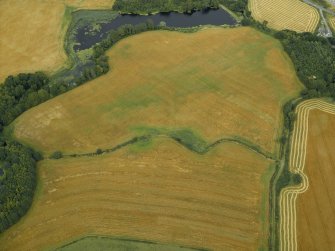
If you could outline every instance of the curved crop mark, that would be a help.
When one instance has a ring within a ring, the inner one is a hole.
[[[63,157],[90,157],[99,155],[105,153],[110,153],[114,152],[123,148],[137,143],[146,142],[158,137],[166,137],[172,139],[189,150],[194,152],[198,154],[205,154],[215,147],[220,144],[229,143],[233,143],[241,145],[249,150],[261,155],[265,158],[272,160],[276,160],[271,153],[265,151],[259,146],[252,143],[245,139],[241,138],[234,137],[228,138],[223,138],[216,141],[210,144],[208,144],[201,138],[195,135],[192,131],[188,130],[181,131],[173,131],[169,133],[160,133],[148,134],[140,136],[135,137],[127,141],[108,149],[101,149],[99,153],[95,152],[88,153],[74,154],[68,154]]]
[[[296,107],[297,120],[294,127],[292,136],[291,149],[289,163],[289,168],[292,173],[298,174],[302,177],[302,181],[300,185],[287,187],[282,190],[280,194],[280,223],[279,227],[280,243],[280,251],[296,251],[297,247],[296,212],[296,201],[298,194],[304,193],[309,187],[308,177],[304,173],[307,143],[308,127],[309,112],[315,108],[324,112],[330,113],[335,115],[335,105],[318,99],[311,99],[313,100],[308,100],[301,103]]]

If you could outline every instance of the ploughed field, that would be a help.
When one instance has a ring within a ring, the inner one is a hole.
[[[148,32],[125,39],[117,44],[108,53],[111,71],[103,76],[28,111],[16,120],[13,126],[15,137],[48,154],[57,150],[67,153],[93,152],[98,148],[110,148],[137,136],[150,133],[152,129],[160,128],[173,130],[183,128],[190,128],[209,142],[228,137],[238,137],[249,141],[268,152],[275,152],[281,120],[281,105],[288,99],[295,96],[301,87],[294,71],[292,63],[284,52],[279,42],[250,28],[225,29],[221,28],[212,28],[189,34],[165,31]]]
[[[314,8],[303,2],[298,0],[249,0],[249,8],[251,11],[254,18],[260,22],[267,21],[269,27],[279,30],[287,29],[292,30],[299,32],[314,32],[318,25],[319,19],[320,19],[318,11]]]
[[[22,220],[0,236],[0,242],[6,250],[38,250],[58,247],[87,235],[101,235],[150,241],[177,246],[223,250],[254,250],[267,248],[269,229],[269,188],[275,161],[264,155],[276,157],[278,146],[278,136],[281,129],[281,105],[300,91],[301,87],[291,62],[278,41],[253,29],[244,27],[235,29],[209,28],[191,34],[163,31],[148,32],[124,39],[107,52],[111,69],[109,73],[71,91],[31,109],[18,118],[12,125],[14,137],[42,151],[46,156],[57,149],[67,153],[93,152],[98,148],[111,148],[136,136],[153,135],[150,140],[124,146],[111,153],[89,157],[65,158],[58,160],[44,160],[38,163],[39,186],[32,208]],[[205,143],[209,144],[223,138],[233,138],[242,144],[223,142],[200,154],[195,152]],[[156,131],[167,132],[184,132],[189,143],[183,145],[168,137],[169,133],[157,135]],[[258,147],[267,154],[261,154],[254,150]]]
[[[297,201],[297,228],[298,250],[332,250],[335,246],[334,234],[335,228],[335,195],[333,192],[335,188],[334,177],[335,179],[335,158],[334,154],[335,142],[335,115],[318,110],[314,110],[310,112],[305,170],[304,171],[308,178],[309,182],[309,186],[307,191],[299,195]]]
[[[5,232],[0,238],[1,245],[4,250],[42,250],[46,248],[56,247],[87,234],[95,234],[146,240],[189,247],[219,250],[255,250],[267,247],[268,223],[268,185],[274,169],[270,166],[273,162],[256,153],[236,144],[230,143],[218,145],[204,155],[195,154],[169,138],[158,138],[144,149],[139,146],[129,146],[113,153],[90,158],[76,158],[56,160],[43,160],[38,166],[39,180],[39,188],[33,206],[25,217],[17,224]]]
[[[77,8],[111,8],[115,0],[67,0],[63,1],[57,0],[50,0],[46,1],[40,0],[20,0],[16,1],[8,0],[0,0],[0,7],[1,11],[0,20],[0,32],[1,36],[0,43],[0,84],[9,75],[13,75],[24,72],[45,71],[54,71],[63,66],[66,60],[66,56],[63,47],[63,43],[68,21],[68,16],[64,14],[67,6]]]

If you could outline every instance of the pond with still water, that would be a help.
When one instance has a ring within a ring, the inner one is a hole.
[[[202,11],[196,11],[190,14],[186,13],[179,13],[175,12],[165,13],[160,13],[152,15],[145,16],[141,15],[134,15],[128,14],[124,15],[120,15],[110,22],[106,23],[99,23],[99,29],[93,33],[89,31],[90,27],[86,26],[78,29],[76,36],[76,40],[79,44],[75,45],[74,48],[76,51],[85,49],[89,48],[100,41],[107,37],[109,30],[116,29],[121,26],[126,24],[130,24],[134,25],[144,23],[148,20],[152,20],[155,25],[159,25],[162,21],[169,27],[175,27],[182,28],[193,27],[203,25],[235,25],[236,21],[229,13],[222,9],[207,9]]]

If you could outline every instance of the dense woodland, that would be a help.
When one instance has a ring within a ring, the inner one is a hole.
[[[41,160],[41,155],[26,147],[14,141],[0,137],[0,168],[5,172],[0,178],[0,233],[18,221],[18,219],[26,213],[32,202],[36,185],[36,161]]]
[[[19,143],[4,137],[2,131],[3,127],[8,125],[19,115],[30,108],[50,98],[50,89],[48,85],[50,79],[44,74],[40,72],[33,74],[20,74],[14,77],[10,75],[0,87],[0,167],[4,173],[0,178],[0,233],[15,223],[20,217],[24,215],[29,208],[31,204],[36,184],[36,161],[41,160],[41,155],[31,149],[24,146]]]
[[[34,74],[20,74],[14,77],[12,76],[7,77],[4,83],[0,85],[0,131],[3,126],[8,125],[18,116],[23,112],[36,105],[50,98],[50,94],[49,81],[48,77],[44,73],[38,72]]]
[[[247,4],[247,0],[116,0],[113,9],[119,11],[123,13],[134,13],[138,14],[143,13],[166,12],[172,11],[185,12],[191,12],[195,10],[202,10],[208,8],[218,8],[219,4],[223,4],[227,7],[234,11],[243,12]]]
[[[316,36],[310,33],[305,33],[299,34],[292,32],[286,31],[276,33],[275,36],[281,40],[283,45],[293,62],[298,76],[305,86],[307,88],[302,93],[303,98],[322,97],[331,97],[335,98],[335,52],[328,40],[324,38]]]

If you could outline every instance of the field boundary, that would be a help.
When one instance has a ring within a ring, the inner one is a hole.
[[[89,234],[87,235],[86,235],[77,239],[70,241],[63,245],[57,248],[53,249],[55,251],[61,251],[62,249],[63,248],[80,241],[87,238],[94,238],[109,239],[128,242],[133,242],[149,244],[158,245],[172,245],[176,247],[192,249],[196,251],[208,251],[208,249],[199,248],[184,246],[162,243],[140,239],[134,239],[126,237],[113,237],[105,235]]]
[[[297,186],[289,186],[282,189],[279,198],[280,215],[279,230],[279,239],[280,245],[279,249],[282,251],[296,251],[298,246],[297,240],[296,219],[297,218],[296,211],[296,200],[299,194],[304,193],[309,187],[308,177],[304,173],[306,154],[308,131],[308,120],[310,111],[317,109],[335,115],[335,105],[319,99],[311,99],[300,103],[296,108],[297,120],[294,126],[291,143],[291,147],[288,167],[290,172],[300,175],[303,181]]]
[[[265,158],[271,160],[276,160],[272,153],[267,152],[260,147],[245,139],[237,137],[232,137],[222,138],[210,144],[207,144],[202,146],[198,146],[197,142],[204,142],[204,140],[195,136],[191,134],[193,138],[189,139],[190,138],[182,137],[185,135],[177,135],[172,133],[168,134],[158,134],[154,135],[150,134],[139,136],[137,136],[129,140],[115,146],[111,148],[103,149],[99,149],[99,151],[87,153],[73,154],[64,154],[63,157],[77,158],[78,157],[91,157],[103,154],[112,153],[125,147],[138,143],[143,143],[148,142],[155,138],[162,137],[170,138],[179,144],[183,146],[189,150],[198,154],[205,154],[215,147],[220,144],[231,143],[237,144],[249,150],[261,155]]]

